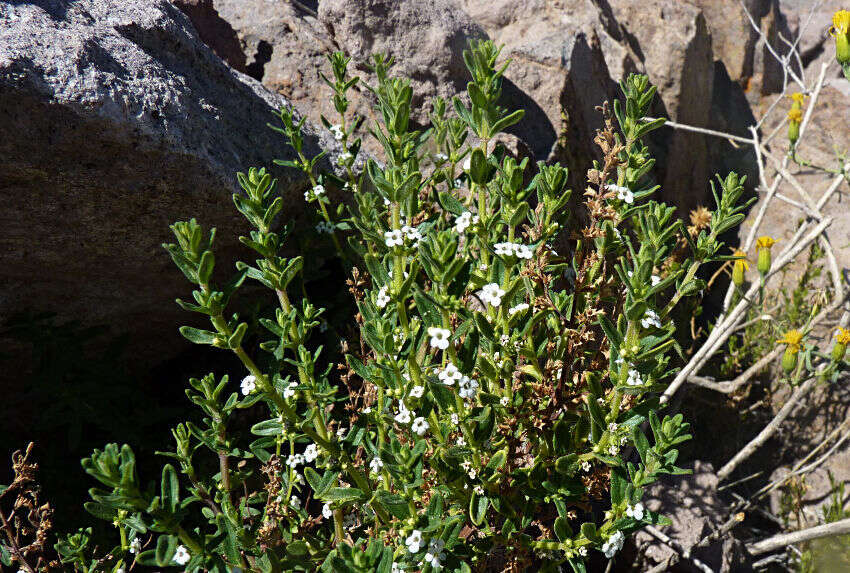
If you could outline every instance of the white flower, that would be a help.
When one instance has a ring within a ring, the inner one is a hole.
[[[474,492],[479,495],[483,495],[484,494],[484,490],[482,486],[480,485],[476,485],[473,489]]]
[[[384,467],[384,463],[382,461],[379,457],[374,457],[370,462],[369,466],[373,473],[380,473],[381,469]]]
[[[508,309],[508,313],[511,315],[524,311],[530,308],[530,305],[527,303],[520,303],[515,306]]]
[[[658,316],[656,312],[648,308],[644,316],[641,320],[641,324],[645,329],[649,329],[650,327],[661,328],[662,326]]]
[[[300,454],[295,454],[287,457],[286,465],[291,468],[294,468],[300,465],[304,464],[305,459],[304,455]]]
[[[584,461],[583,461],[581,465],[581,469],[586,472],[589,472],[591,468],[591,464],[590,461],[586,460]]]
[[[626,515],[635,519],[636,520],[642,520],[644,516],[645,507],[640,502],[633,506],[629,505],[626,510]]]
[[[288,504],[292,507],[296,509],[300,508],[301,504],[300,500],[297,496],[293,495],[292,495]]]
[[[494,251],[496,255],[505,256],[509,256],[513,254],[513,243],[501,242],[503,243],[496,243],[494,246]]]
[[[188,563],[191,559],[191,555],[185,546],[179,545],[176,549],[175,553],[173,557],[173,561],[178,565],[182,566]]]
[[[329,234],[333,234],[334,230],[334,225],[325,221],[320,221],[322,222],[317,223],[315,227],[317,233],[321,234],[325,233]]]
[[[411,414],[403,402],[400,402],[398,411],[394,418],[397,423],[401,424],[405,424],[410,423],[411,419]]]
[[[353,155],[349,152],[346,151],[337,157],[337,164],[341,166],[348,165],[353,159]]]
[[[385,198],[384,199],[384,204],[385,206],[389,206],[391,203],[389,199]]]
[[[470,226],[478,223],[479,219],[478,215],[473,215],[470,211],[465,211],[460,215],[455,218],[454,225],[455,231],[460,234],[464,234],[467,228]]]
[[[323,185],[317,184],[309,190],[304,193],[305,200],[310,201],[317,198],[325,193],[325,189]]]
[[[437,348],[443,350],[447,349],[449,345],[449,338],[451,334],[449,330],[437,327],[428,327],[427,332],[428,336],[430,336],[430,346],[433,348]]]
[[[329,127],[329,130],[337,141],[341,141],[343,139],[344,133],[340,124],[334,124]]]
[[[466,445],[466,441],[464,437],[462,435],[457,437],[456,444],[459,446],[464,446]]]
[[[372,408],[370,407],[365,407],[362,411],[363,414],[370,414],[372,410]]]
[[[130,542],[129,547],[129,552],[135,554],[140,552],[142,546],[141,541],[139,538],[135,538]]]
[[[640,374],[637,370],[633,369],[629,369],[628,374],[627,385],[632,386],[639,386],[644,384]]]
[[[297,382],[292,381],[288,384],[283,393],[283,397],[286,399],[293,397],[297,393],[296,389],[298,385]]]
[[[500,403],[503,407],[507,407],[508,406],[510,401],[509,398],[510,397],[504,396],[500,399]]]
[[[518,258],[523,259],[530,259],[533,255],[531,248],[525,245],[516,245],[515,250],[515,254]]]
[[[393,230],[384,232],[386,246],[391,248],[397,246],[401,246],[403,243],[403,236],[401,230]]]
[[[424,387],[420,385],[416,385],[411,389],[409,394],[411,397],[418,398],[422,397],[424,393]]]
[[[605,188],[609,191],[616,191],[618,199],[628,204],[632,204],[634,200],[634,196],[631,190],[627,187],[614,184],[608,184]]]
[[[500,306],[502,297],[505,295],[505,291],[499,287],[498,283],[490,283],[483,286],[481,292],[481,298],[488,304],[494,307]]]
[[[608,559],[612,558],[623,546],[625,540],[625,536],[621,531],[617,531],[603,544],[601,550]]]
[[[656,275],[652,275],[651,278],[651,286],[656,286],[660,283],[662,279],[658,276]]]
[[[608,453],[612,456],[616,456],[619,452],[621,447],[617,444],[611,444],[608,449]]]
[[[392,566],[391,573],[402,573],[405,571],[404,570],[401,565],[398,564],[394,562],[393,561]]]
[[[457,426],[459,423],[459,418],[457,414],[453,412],[450,416],[450,420],[452,425]]]
[[[463,163],[463,169],[467,171],[470,169],[471,165],[471,155],[468,155],[465,159]]]
[[[378,308],[385,308],[391,300],[390,296],[388,294],[388,286],[384,286],[379,289],[375,303]]]
[[[413,227],[406,225],[401,228],[401,230],[404,234],[407,240],[411,241],[415,247],[422,239],[423,238],[418,228]]]
[[[458,381],[462,379],[463,375],[455,365],[449,362],[446,367],[439,372],[438,377],[445,385],[452,386]]]
[[[418,436],[423,436],[430,426],[424,417],[417,417],[413,422],[411,428]]]
[[[255,390],[256,386],[256,377],[253,375],[249,375],[242,379],[241,388],[242,394],[246,396]]]
[[[444,162],[448,160],[448,156],[442,153],[436,153],[435,158],[436,162],[440,162],[440,163]]]
[[[445,543],[441,538],[436,540],[432,540],[429,544],[428,550],[424,558],[425,562],[431,565],[432,569],[437,570],[442,569],[442,563],[445,559],[445,553],[443,550]]]
[[[309,444],[306,448],[303,455],[306,463],[311,463],[316,460],[319,454],[316,444]]]
[[[476,380],[472,379],[467,376],[463,376],[459,383],[459,395],[463,398],[474,398],[476,392],[479,386]]]
[[[325,503],[323,506],[322,510],[322,514],[325,519],[329,519],[333,516],[333,512],[331,509],[329,504]]]
[[[583,546],[578,549],[579,556],[586,557],[588,554],[588,550],[587,546]]]
[[[417,553],[421,548],[423,542],[421,530],[413,530],[410,535],[406,538],[405,543],[410,553]]]

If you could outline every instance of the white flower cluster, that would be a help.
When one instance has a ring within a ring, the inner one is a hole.
[[[344,133],[340,124],[334,124],[328,128],[333,136],[337,141],[341,141],[344,137]]]
[[[413,415],[404,403],[404,402],[400,400],[398,409],[394,419],[398,424],[405,425],[411,423],[412,418],[411,430],[418,435],[423,436],[430,427],[430,424],[426,421],[424,417],[416,417],[413,420]]]
[[[634,201],[634,196],[631,190],[627,187],[614,184],[608,184],[605,188],[609,191],[616,192],[618,199],[628,204],[632,204]]]
[[[298,385],[298,382],[291,381],[284,390],[283,395],[284,399],[288,399],[296,395],[297,391],[296,389]]]
[[[494,245],[494,251],[496,255],[505,256],[513,256],[522,259],[530,259],[533,253],[530,247],[518,243],[502,242]]]
[[[463,398],[470,399],[474,398],[479,386],[478,382],[474,379],[467,376],[463,376],[459,383],[459,387],[458,394]]]
[[[632,386],[640,386],[644,384],[644,382],[641,377],[640,373],[635,369],[629,369],[628,374],[627,385]]]
[[[639,502],[633,506],[629,505],[626,510],[626,515],[636,520],[642,520],[644,516],[645,510],[643,504]]]
[[[486,303],[494,307],[499,307],[503,296],[505,295],[505,291],[499,287],[498,283],[490,283],[483,286],[481,292],[481,299]]]
[[[354,157],[350,152],[346,151],[347,152],[342,153],[338,156],[336,161],[338,165],[343,167],[349,165],[353,161]]]
[[[428,549],[424,557],[425,563],[430,564],[433,570],[440,570],[446,557],[444,550],[445,542],[441,539],[431,540],[429,544]]]
[[[384,466],[384,464],[380,458],[376,456],[371,460],[369,465],[371,472],[377,474],[381,471]]]
[[[658,314],[654,311],[648,308],[644,316],[641,320],[641,324],[643,328],[648,329],[651,327],[658,328],[662,327]]]
[[[388,286],[384,286],[379,289],[375,303],[378,308],[384,309],[391,300],[391,298],[388,293]]]
[[[448,160],[448,156],[442,153],[436,153],[434,157],[436,163],[440,163],[444,162]]]
[[[256,377],[253,375],[247,375],[242,381],[240,385],[242,394],[246,396],[253,392],[256,388]]]
[[[320,221],[322,222],[317,223],[315,227],[317,233],[322,234],[322,233],[333,234],[335,227],[332,223],[324,221]]]
[[[386,246],[392,248],[398,246],[402,246],[406,240],[412,243],[412,246],[416,247],[423,238],[419,230],[415,227],[404,225],[401,229],[386,231],[384,232],[385,242]]]
[[[447,329],[436,327],[428,327],[427,333],[430,338],[430,346],[433,348],[437,348],[441,350],[446,350],[449,345],[449,337],[451,336],[451,332]]]
[[[464,234],[467,228],[478,223],[479,219],[478,215],[473,215],[470,211],[466,211],[455,218],[454,223],[455,231],[460,234]]]
[[[625,540],[625,536],[621,531],[617,531],[603,544],[601,550],[606,558],[610,559],[618,552],[622,549]]]
[[[508,309],[509,316],[529,309],[530,305],[527,303],[520,303]]]
[[[305,200],[309,202],[316,199],[325,194],[325,189],[323,185],[318,184],[313,187],[304,193]]]

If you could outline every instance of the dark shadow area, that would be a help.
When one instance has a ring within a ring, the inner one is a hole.
[[[261,40],[258,44],[254,59],[251,63],[247,65],[245,72],[250,76],[259,81],[262,80],[265,72],[264,67],[271,59],[273,52],[273,46],[265,40]]]
[[[10,0],[10,4],[14,6],[21,5],[31,5],[39,7],[55,21],[61,21],[65,19],[68,12],[74,4],[74,0]]]
[[[236,70],[256,77],[247,70],[246,57],[236,32],[229,23],[219,15],[212,0],[173,0],[175,5],[188,16],[202,41],[212,49],[214,53]]]

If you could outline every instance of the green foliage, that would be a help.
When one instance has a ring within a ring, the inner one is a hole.
[[[318,159],[303,156],[302,120],[281,109],[279,129],[299,159],[284,164],[307,173],[312,185],[304,197],[326,224],[345,268],[356,265],[350,284],[358,312],[340,340],[345,362],[315,343],[325,312],[296,287],[304,259],[282,255],[289,228],[278,223],[283,203],[268,172],[256,168],[238,176],[243,192],[233,202],[254,229],[240,241],[258,257],[253,264],[239,262],[235,276],[221,287],[213,283],[215,234],[192,220],[171,226],[177,242],[164,247],[195,288],[192,302],[178,305],[209,318],[209,329],[180,328],[187,340],[231,351],[245,367],[240,396],[226,376],[191,379],[187,396],[204,412],[203,424],[181,423],[173,431],[175,446],[156,483],[142,484],[131,447],[112,444],[83,461],[84,468],[99,483],[85,509],[116,527],[122,541],[102,562],[107,569],[132,561],[160,567],[176,563],[190,570],[320,571],[481,570],[504,565],[550,571],[567,564],[582,572],[593,548],[612,558],[631,532],[666,520],[642,505],[643,488],[664,474],[680,474],[677,446],[691,437],[683,418],[657,415],[658,394],[675,371],[670,360],[678,349],[670,314],[679,302],[707,287],[697,274],[702,265],[724,259],[719,235],[740,223],[742,182],[734,173],[718,182],[710,225],[692,239],[669,207],[648,199],[655,189],[647,180],[654,163],[641,139],[663,122],[644,119],[655,92],[644,76],[629,76],[622,85],[624,96],[600,137],[608,142],[587,191],[585,224],[573,215],[565,167],[539,163],[535,169],[487,143],[523,116],[499,105],[505,63],[497,64],[500,49],[484,41],[473,43],[463,56],[472,78],[465,98],[455,98],[453,118],[444,100],[434,101],[428,130],[411,129],[411,81],[390,76],[391,59],[374,56],[376,118],[370,132],[383,149],[384,162],[367,157],[361,174],[352,170],[361,142],[353,136],[362,119],[349,117],[346,92],[359,81],[347,74],[348,59],[339,53],[330,59],[338,124],[322,121],[343,147],[337,173],[316,174]],[[247,322],[226,308],[246,279],[267,287],[278,308],[261,319],[263,360],[246,341]],[[63,540],[62,554],[80,569],[89,557],[85,541],[79,536]],[[350,208],[340,203],[331,218],[325,185],[349,189],[355,196]],[[231,429],[237,409],[252,418],[251,438]],[[673,248],[687,239],[691,249],[683,256]],[[562,254],[553,248],[559,238],[569,244]],[[345,247],[336,235],[348,231]]]

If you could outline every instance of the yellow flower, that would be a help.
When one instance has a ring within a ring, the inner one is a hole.
[[[833,16],[833,24],[829,31],[830,35],[834,37],[841,35],[846,35],[850,29],[850,12],[843,10],[838,10]]]
[[[837,342],[844,345],[850,344],[850,331],[843,329],[845,328],[837,327],[835,337]]]
[[[770,248],[774,245],[776,241],[772,237],[768,236],[762,236],[757,239],[756,244],[757,248],[760,249],[766,248]]]
[[[803,334],[797,330],[793,329],[788,331],[787,331],[781,339],[777,340],[778,343],[787,345],[786,351],[796,354],[801,349],[801,345],[803,338]]]
[[[803,114],[801,109],[795,107],[790,109],[787,115],[790,122],[798,123],[798,124],[802,122],[803,118]]]
[[[801,106],[803,105],[806,96],[799,92],[798,92],[791,94],[791,98],[796,105]]]

